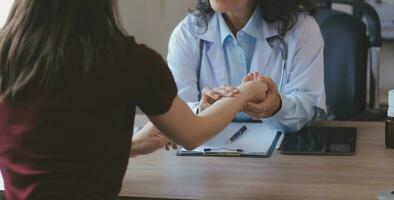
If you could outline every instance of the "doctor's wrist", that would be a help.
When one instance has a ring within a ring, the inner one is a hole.
[[[282,110],[282,96],[280,95],[278,95],[278,101],[277,106],[275,111],[274,109],[274,111],[270,117],[275,116],[278,112]]]

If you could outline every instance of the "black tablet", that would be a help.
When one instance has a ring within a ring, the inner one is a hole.
[[[280,148],[280,152],[283,154],[296,155],[354,155],[356,146],[357,130],[356,128],[320,127],[307,127],[298,132],[294,133],[286,133],[283,141]]]

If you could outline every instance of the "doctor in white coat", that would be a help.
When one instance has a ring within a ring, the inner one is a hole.
[[[176,27],[171,36],[169,44],[168,63],[177,83],[180,97],[184,99],[194,111],[205,108],[221,96],[225,96],[232,88],[227,86],[238,86],[244,77],[250,73],[257,72],[264,76],[269,86],[268,98],[259,103],[250,103],[242,109],[248,117],[262,119],[266,123],[270,123],[278,128],[288,131],[297,131],[312,119],[318,111],[326,111],[324,79],[323,56],[324,43],[318,24],[309,14],[315,5],[310,0],[212,0],[206,1],[200,0],[195,10],[191,13]],[[238,118],[246,119],[241,113]]]

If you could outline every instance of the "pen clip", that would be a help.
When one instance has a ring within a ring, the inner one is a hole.
[[[204,151],[202,152],[207,153],[217,153],[221,150],[225,150],[229,152],[230,153],[242,153],[244,152],[243,149],[238,149],[222,148],[216,148],[214,149],[210,148],[206,148],[202,150]]]

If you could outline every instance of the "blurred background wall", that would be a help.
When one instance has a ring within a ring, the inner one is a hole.
[[[192,9],[195,3],[195,0],[118,0],[121,17],[124,25],[129,34],[135,36],[138,42],[146,44],[157,51],[165,57],[167,50],[168,40],[173,29],[188,13],[188,9]],[[390,89],[394,89],[394,41],[389,42],[385,42],[381,52],[381,97],[381,102],[387,102],[387,91]],[[9,9],[12,4],[13,0],[0,0],[0,27],[2,26],[8,14]],[[342,9],[346,11],[347,7],[339,7],[336,9]]]
[[[137,41],[148,45],[156,50],[164,56],[166,55],[167,51],[168,40],[173,29],[177,24],[181,20],[188,14],[188,8],[192,8],[195,4],[195,0],[119,0],[120,10],[124,25],[128,32],[136,37]],[[394,89],[394,42],[385,42],[381,53],[381,80],[380,84],[381,88],[381,103],[387,103],[387,91],[390,89]],[[346,7],[337,6],[337,9],[348,11]]]
[[[188,13],[188,9],[193,8],[194,2],[193,0],[119,0],[119,8],[124,26],[129,33],[130,34],[136,37],[137,41],[144,43],[156,50],[164,56],[166,55],[167,51],[168,40],[173,29]]]

